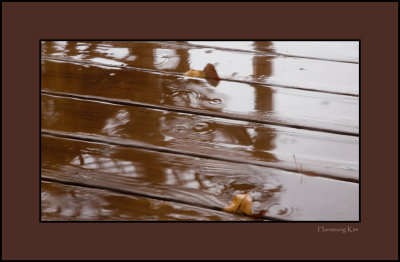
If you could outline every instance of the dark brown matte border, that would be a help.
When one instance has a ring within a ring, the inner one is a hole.
[[[398,259],[398,253],[398,74],[398,3],[332,3],[205,3],[9,3],[2,3],[2,88],[2,140],[3,144],[2,153],[2,259],[260,259]],[[39,223],[39,185],[39,43],[40,39],[248,39],[305,39],[360,39],[361,43],[361,175],[362,223]],[[328,228],[352,228],[358,232],[338,233],[318,232],[318,226]]]

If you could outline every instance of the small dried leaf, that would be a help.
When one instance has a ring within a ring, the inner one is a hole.
[[[248,193],[242,201],[242,203],[240,207],[240,211],[241,211],[247,215],[252,215],[252,199],[250,195]]]
[[[235,203],[234,199],[230,205],[223,208],[224,211],[232,213],[236,213],[237,210],[239,206],[239,204]]]
[[[220,79],[215,68],[213,64],[208,63],[205,67],[204,66],[203,72],[207,79],[211,79],[218,80]]]
[[[202,78],[206,78],[206,75],[201,71],[191,69],[191,70],[188,71],[183,74],[185,76],[195,77]]]
[[[212,80],[219,81],[220,79],[213,64],[208,63],[204,68],[202,71],[191,69],[183,74],[185,76],[197,77],[201,78],[205,78],[209,80]],[[215,86],[215,83],[214,84]]]
[[[243,213],[250,216],[252,215],[252,199],[249,193],[245,194],[241,194],[235,195],[230,205],[223,208],[224,211],[234,213],[242,212]]]

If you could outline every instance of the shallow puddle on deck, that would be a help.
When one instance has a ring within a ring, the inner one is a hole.
[[[126,143],[133,141],[150,145],[189,152],[227,157],[233,157],[238,159],[270,162],[287,169],[296,170],[293,154],[302,165],[304,172],[326,175],[334,175],[357,178],[356,170],[349,170],[343,167],[358,168],[358,138],[326,133],[234,120],[137,107],[126,106],[46,95],[42,95],[42,129],[50,131],[59,131],[77,136],[86,135]]]
[[[210,85],[206,80],[152,73],[133,70],[124,70],[120,68],[111,68],[95,65],[82,65],[59,61],[53,61],[43,60],[42,65],[42,90],[53,92],[93,96],[104,99],[113,99],[150,104],[163,107],[170,106],[184,110],[191,109],[201,110],[205,112],[216,113],[237,117],[255,119],[259,121],[274,121],[281,124],[298,125],[310,128],[316,128],[358,134],[358,98],[340,95],[328,94],[306,91],[226,81],[220,81],[217,86]]]
[[[90,189],[42,182],[42,214],[45,220],[236,220],[245,218],[215,211],[215,207],[222,208],[230,202],[235,194],[252,193],[255,211],[265,210],[267,216],[295,220],[358,220],[358,184],[315,177],[321,174],[344,179],[358,180],[358,67],[353,45],[343,44],[347,51],[340,56],[333,52],[327,56],[325,50],[334,49],[341,45],[323,46],[317,43],[314,52],[302,52],[304,46],[273,42],[235,42],[218,48],[193,46],[175,43],[58,41],[42,43],[42,94],[41,98],[42,122],[42,176],[73,183],[84,183],[113,190],[122,190],[166,199],[155,201]],[[182,76],[189,68],[201,70],[206,63],[214,63],[223,80],[215,82]],[[251,161],[265,162],[291,172],[247,165]],[[294,160],[295,155],[307,175],[299,175]],[[78,140],[51,137],[52,132],[59,136],[70,135]],[[292,89],[278,86],[308,88],[319,92]],[[232,52],[221,47],[257,52]],[[285,57],[294,53],[312,58]],[[319,60],[313,58],[334,59],[350,63]],[[324,128],[333,133],[307,130]],[[192,204],[206,205],[211,208],[205,210]],[[349,94],[353,96],[324,93],[325,91]],[[84,142],[85,139],[100,139],[96,143]],[[229,162],[225,160],[241,160],[241,164]],[[257,123],[253,120],[269,122],[274,124]],[[163,149],[178,150],[171,154]],[[182,206],[182,200],[193,206]],[[334,133],[350,132],[351,136]],[[281,125],[297,125],[301,129]],[[203,159],[189,154],[202,155]],[[66,97],[73,94],[79,98]],[[219,157],[226,161],[214,160]],[[52,60],[48,57],[65,60]]]
[[[239,220],[247,221],[255,220],[250,217],[236,216],[231,214],[183,204],[141,197],[126,195],[105,190],[95,189],[61,184],[44,181],[41,184],[41,197],[42,201],[41,218],[42,221],[220,221]]]
[[[358,207],[358,197],[357,184],[321,178],[305,176],[279,170],[227,162],[197,158],[181,155],[177,155],[104,144],[57,138],[49,136],[42,136],[42,177],[73,183],[86,184],[112,190],[123,190],[128,192],[175,201],[221,209],[230,203],[234,195],[247,193],[251,192],[254,202],[254,212],[267,211],[266,215],[271,217],[298,220],[347,220],[356,219]],[[79,207],[75,204],[67,205],[66,213],[77,213],[67,210]],[[65,200],[49,200],[48,205],[56,205],[60,201],[69,201]],[[149,210],[143,213],[155,211]],[[312,200],[313,204],[307,203]]]
[[[227,50],[213,49],[191,46],[172,46],[161,43],[131,42],[82,42],[70,41],[66,42],[42,42],[42,55],[53,57],[62,57],[71,59],[86,60],[102,63],[106,65],[124,65],[155,70],[163,70],[183,73],[191,69],[202,70],[207,63],[213,63],[216,67],[218,73],[222,78],[236,80],[312,89],[323,91],[353,94],[358,95],[358,64],[289,57],[282,57],[272,54],[266,54],[239,52],[234,52]],[[265,41],[254,41],[255,50],[262,50],[267,49],[275,43]],[[351,52],[355,53],[354,48],[350,46]]]
[[[187,43],[195,45],[242,50],[246,51],[275,53],[287,55],[323,59],[329,59],[339,61],[343,61],[355,63],[359,62],[359,43],[356,41],[268,41],[266,45],[257,46],[254,41],[177,41],[183,44]]]

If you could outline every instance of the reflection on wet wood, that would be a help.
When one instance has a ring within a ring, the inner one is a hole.
[[[198,47],[171,46],[170,43],[126,42],[110,42],[60,41],[56,42],[42,42],[42,57],[60,58],[78,61],[91,62],[114,66],[125,66],[160,71],[174,72],[182,74],[190,69],[200,70],[208,63],[214,64],[221,79],[250,83],[257,83],[319,91],[358,96],[359,70],[358,64],[289,57],[282,57],[278,55],[266,55]],[[259,42],[261,49],[270,42]]]
[[[357,63],[359,62],[359,43],[355,41],[268,41],[264,44],[258,44],[253,41],[239,41],[235,42],[229,41],[176,41],[171,44],[177,44],[184,45],[189,47],[193,46],[206,47],[234,51],[244,51],[256,53],[264,53],[275,54],[292,57],[311,58],[316,59],[340,62]]]
[[[180,41],[176,42],[82,41],[42,41],[41,96],[41,140],[42,220],[135,220],[139,221],[188,220],[256,220],[247,216],[222,212],[237,194],[250,194],[254,214],[262,214],[265,220],[354,221],[359,220],[359,121],[358,42],[348,42],[216,42]],[[220,79],[183,76],[189,69],[201,70],[209,63],[215,66]],[[302,171],[298,173],[294,158]]]
[[[256,219],[249,217],[233,215],[228,213],[184,204],[118,193],[107,190],[103,190],[57,183],[46,181],[42,181],[41,186],[41,195],[42,201],[41,220],[44,221],[105,221],[185,221],[189,220],[194,221],[252,221]]]
[[[42,94],[42,131],[49,132],[55,131],[67,135],[87,139],[99,139],[116,143],[150,148],[156,150],[165,150],[178,153],[189,154],[193,153],[206,157],[210,155],[214,157],[224,159],[229,158],[238,162],[256,163],[266,166],[281,168],[286,170],[297,171],[293,154],[301,164],[305,174],[326,176],[354,181],[358,181],[358,137],[354,137],[268,125],[257,123],[240,121],[153,109],[77,99],[47,95]]]
[[[166,109],[173,109],[198,113],[273,124],[293,126],[308,129],[354,135],[358,135],[358,98],[347,96],[265,86],[224,81],[220,81],[216,87],[209,84],[206,80],[196,79],[189,79],[172,75],[159,74],[134,70],[123,70],[116,68],[104,68],[97,66],[56,61],[42,60],[42,90],[47,91],[68,94],[83,95],[123,102],[141,103]]]
[[[269,219],[325,221],[358,220],[358,184],[323,178],[306,176],[274,169],[242,164],[235,164],[226,162],[138,149],[55,137],[42,135],[42,178],[105,189],[116,192],[130,192],[129,196],[117,195],[113,193],[80,187],[75,188],[51,184],[42,190],[42,213],[45,220],[93,219],[156,220],[160,219],[191,220],[203,219],[218,220],[239,219],[239,215],[222,214],[214,209],[220,209],[229,204],[235,194],[252,193],[254,211],[267,210],[265,217]],[[145,196],[168,204],[172,209],[161,210]],[[84,197],[86,193],[92,192],[88,198]],[[141,197],[130,196],[135,194]]]

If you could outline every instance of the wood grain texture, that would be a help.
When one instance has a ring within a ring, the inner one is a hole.
[[[245,221],[258,221],[250,217],[241,216],[219,211],[178,203],[114,192],[109,190],[99,189],[89,187],[77,186],[47,181],[41,181],[41,196],[42,200],[41,221],[146,221]]]
[[[214,63],[221,79],[249,83],[265,84],[324,92],[359,96],[359,68],[358,64],[347,63],[290,57],[283,57],[276,55],[251,54],[244,52],[235,52],[210,48],[174,46],[165,46],[164,42],[157,43],[122,41],[95,42],[65,41],[54,42],[42,42],[42,57],[61,58],[76,61],[93,62],[108,66],[124,66],[150,70],[170,72],[182,74],[190,69],[201,70],[208,63]],[[269,43],[259,43],[264,46]]]
[[[250,192],[254,200],[254,211],[266,210],[265,218],[279,220],[338,221],[358,221],[358,184],[323,178],[307,176],[275,169],[222,161],[211,160],[181,155],[171,154],[119,146],[111,146],[107,144],[86,142],[82,140],[60,138],[46,135],[42,135],[42,178],[96,187],[113,191],[120,191],[139,195],[143,197],[148,196],[170,202],[175,202],[213,210],[218,210],[229,204],[234,195]]]
[[[359,221],[359,43],[355,41],[303,42],[270,41],[232,42],[163,41],[41,41],[41,145],[42,219],[46,221],[60,220],[107,221],[197,221]],[[235,196],[246,194],[253,199],[254,217],[222,212]],[[183,75],[189,70],[202,70],[206,65],[217,68],[213,80]]]
[[[230,158],[230,160],[279,168],[286,170],[297,172],[294,156],[301,165],[304,174],[325,176],[354,181],[358,181],[358,137],[347,136],[275,126],[257,123],[233,120],[160,110],[129,106],[72,98],[48,95],[42,94],[42,131],[87,139],[98,139],[114,143],[185,154],[193,154],[205,157],[209,155],[222,159]]]
[[[167,109],[172,109],[232,118],[280,125],[293,126],[299,128],[354,135],[358,135],[359,131],[358,118],[358,98],[354,97],[275,87],[225,81],[221,81],[215,87],[203,79],[195,79],[157,73],[115,68],[103,68],[96,65],[74,63],[52,60],[42,60],[42,91],[57,93],[81,95],[116,101],[147,105]]]
[[[313,59],[340,62],[355,63],[359,63],[359,45],[358,41],[266,41],[269,45],[258,45],[252,41],[175,41],[171,41],[173,46],[174,44],[183,45],[189,47],[193,46],[200,47],[208,47],[218,49],[240,52],[246,52],[262,54],[274,54],[286,57],[293,57]]]

